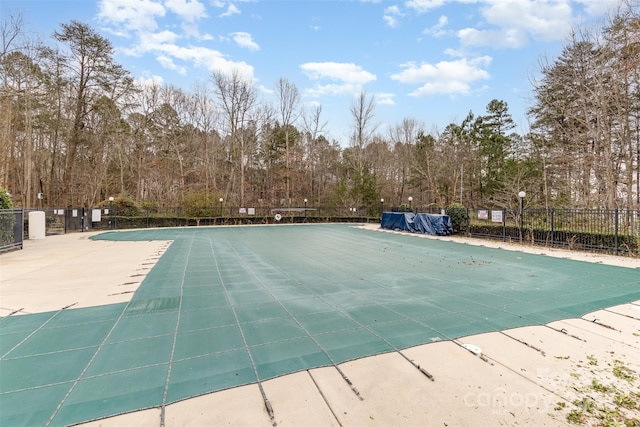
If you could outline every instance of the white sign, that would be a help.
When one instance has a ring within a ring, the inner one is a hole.
[[[78,211],[77,209],[73,209],[72,212],[72,217],[76,218],[78,215]]]
[[[491,218],[492,222],[502,223],[503,221],[503,211],[501,210],[492,210],[491,213]]]
[[[92,222],[101,222],[101,210],[99,209],[92,209]]]
[[[488,210],[478,210],[478,219],[482,219],[484,220],[488,219]]]
[[[255,215],[255,208],[248,208],[248,215]]]

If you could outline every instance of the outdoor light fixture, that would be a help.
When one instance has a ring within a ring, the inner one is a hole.
[[[307,203],[308,201],[306,197],[304,200],[304,215],[306,219],[307,213]]]
[[[524,199],[526,196],[526,192],[524,191],[519,191],[518,196],[520,200],[520,242],[522,242],[523,236],[523,226],[524,206]]]
[[[384,198],[382,198],[380,199],[381,209],[381,215],[384,211]]]
[[[408,199],[410,207],[411,212],[412,210],[412,205],[413,197],[411,196],[409,196]]]
[[[220,208],[220,216],[222,216],[222,210],[223,198],[221,198],[223,197],[219,198]]]

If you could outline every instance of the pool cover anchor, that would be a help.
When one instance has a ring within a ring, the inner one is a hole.
[[[594,318],[591,322],[603,327],[605,327],[605,328],[619,332],[620,332],[619,330],[612,326],[599,322],[599,320],[598,318]]]
[[[420,365],[408,357],[401,351],[397,349],[394,351],[399,354],[401,356],[430,380],[433,382],[435,381],[435,377]]]
[[[266,410],[267,410],[269,416],[272,423],[272,426],[275,427],[277,426],[277,422],[275,420],[275,416],[274,411],[270,402],[266,396],[263,391],[263,398]]]
[[[415,365],[416,368],[428,378],[433,382],[435,380],[434,376],[427,371],[419,365]]]
[[[583,342],[587,342],[585,339],[581,338],[578,336],[573,334],[569,334],[568,330],[566,328],[558,329],[551,327],[547,325],[547,327],[548,327],[553,330],[561,333],[568,336]]]
[[[473,354],[474,355],[479,357],[479,359],[491,365],[492,366],[494,365],[483,352],[481,348],[473,344],[462,344],[455,340],[453,342],[464,349],[465,350]]]
[[[364,399],[360,394],[358,390],[353,384],[349,378],[339,369],[337,365],[334,365],[343,378],[345,380],[352,390],[360,400],[361,401],[365,400]]]
[[[507,334],[502,331],[500,331],[501,334],[522,344],[534,350],[539,352],[544,356],[546,355],[545,351],[531,344],[530,344],[523,340],[514,337]]]
[[[124,291],[116,293],[109,294],[106,296],[115,296],[127,294],[133,293],[136,291],[130,290],[126,291]]]

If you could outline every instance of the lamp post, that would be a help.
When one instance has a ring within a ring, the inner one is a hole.
[[[223,198],[219,198],[220,208],[220,217],[222,217],[222,212],[223,202]]]
[[[304,215],[305,219],[307,215],[307,203],[308,201],[306,197],[304,200]]]
[[[109,228],[113,228],[113,223],[112,225],[113,217],[113,205],[114,197],[112,196],[110,196],[108,200],[109,200],[109,213],[110,217],[109,224]]]
[[[522,242],[523,238],[523,225],[524,205],[524,198],[526,197],[526,193],[525,191],[521,191],[517,194],[520,200],[520,242]]]
[[[380,199],[381,211],[381,215],[383,214],[384,210],[384,198],[382,198]]]
[[[412,205],[413,197],[411,196],[409,196],[408,199],[410,207],[411,212],[413,212]]]

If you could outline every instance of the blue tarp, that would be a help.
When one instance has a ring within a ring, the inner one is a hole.
[[[449,215],[440,215],[420,213],[384,212],[382,215],[381,228],[395,230],[408,231],[414,233],[422,233],[432,235],[437,235],[444,236],[452,233],[452,227]]]

